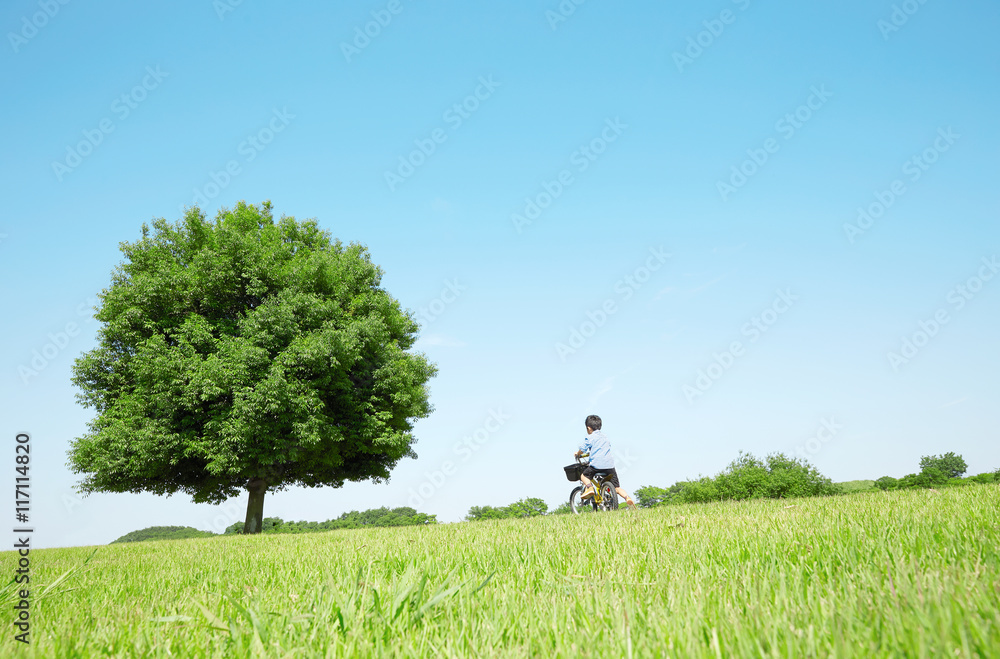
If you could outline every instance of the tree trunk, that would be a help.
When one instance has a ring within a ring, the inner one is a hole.
[[[262,532],[263,512],[263,504],[267,488],[267,484],[265,480],[260,478],[251,478],[247,485],[249,496],[246,518],[243,531],[244,534],[256,534]]]

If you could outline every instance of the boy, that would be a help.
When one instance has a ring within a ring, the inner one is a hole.
[[[580,479],[585,488],[580,500],[586,500],[592,498],[594,494],[594,488],[591,480],[599,471],[608,474],[617,492],[625,501],[631,509],[635,509],[635,503],[625,490],[621,488],[615,468],[609,439],[602,431],[602,419],[596,415],[590,415],[584,420],[588,436],[575,454],[577,458],[589,453],[590,461],[582,473]]]

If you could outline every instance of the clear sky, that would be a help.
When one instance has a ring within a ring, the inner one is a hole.
[[[501,505],[531,495],[557,506],[571,489],[561,470],[582,438],[585,415],[599,413],[617,451],[622,484],[628,490],[716,473],[743,452],[800,452],[834,481],[912,473],[922,455],[958,451],[975,474],[999,468],[1000,278],[997,271],[1000,155],[1000,6],[987,0],[813,3],[728,0],[684,5],[647,1],[442,2],[390,1],[286,3],[230,0],[146,3],[14,0],[0,7],[4,141],[0,173],[6,210],[0,218],[0,261],[3,305],[0,427],[13,485],[15,433],[31,433],[32,514],[36,546],[98,544],[150,525],[188,525],[217,531],[244,516],[246,496],[217,507],[143,494],[76,495],[65,451],[93,413],[77,405],[69,379],[73,359],[95,344],[90,308],[121,257],[117,244],[138,238],[143,221],[180,218],[182,207],[197,203],[211,216],[238,201],[273,201],[275,213],[315,219],[341,240],[363,242],[385,272],[384,287],[422,318],[420,348],[440,367],[430,389],[435,412],[416,424],[418,459],[401,462],[390,482],[268,494],[264,515],[321,521],[353,509],[408,505],[456,522],[474,505]]]

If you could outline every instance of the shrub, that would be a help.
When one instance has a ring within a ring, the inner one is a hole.
[[[548,511],[548,506],[541,498],[526,498],[512,504],[507,507],[511,517],[531,517],[543,515]]]
[[[813,467],[803,460],[791,458],[781,453],[768,455],[763,461],[750,454],[742,454],[712,480],[704,478],[694,483],[686,483],[682,496],[685,501],[696,502],[711,500],[737,500],[761,498],[784,498],[831,495],[839,492],[830,479],[824,477]]]
[[[961,479],[949,479],[947,475],[941,470],[935,467],[927,467],[918,474],[908,474],[899,479],[894,487],[887,489],[908,489],[929,488],[961,483]],[[877,482],[891,477],[884,477]]]
[[[680,502],[687,503],[703,503],[720,500],[721,498],[716,481],[708,477],[703,477],[698,480],[685,483],[679,498]]]
[[[668,490],[653,486],[644,486],[636,489],[635,494],[638,506],[642,508],[649,508],[664,504],[670,499],[670,494]]]
[[[946,484],[949,479],[948,474],[937,467],[929,466],[923,468],[921,472],[916,476],[915,482],[915,486],[921,488],[929,488]]]
[[[727,469],[716,476],[716,486],[720,499],[739,500],[764,497],[769,485],[769,475],[765,464],[750,454],[741,454],[729,465]]]
[[[766,459],[766,467],[769,477],[765,482],[765,488],[763,496],[769,498],[786,498],[831,495],[839,492],[839,488],[833,485],[831,480],[823,476],[812,466],[803,460],[794,459],[779,453],[770,455]]]
[[[882,490],[896,490],[899,486],[899,481],[895,478],[888,476],[883,476],[875,481],[875,487]]]
[[[840,489],[806,462],[779,453],[768,455],[764,460],[742,453],[722,472],[713,477],[702,477],[697,480],[677,483],[668,489],[645,485],[636,491],[639,507],[649,507],[679,503],[703,503],[711,501],[762,498],[783,498],[830,495],[839,493]]]

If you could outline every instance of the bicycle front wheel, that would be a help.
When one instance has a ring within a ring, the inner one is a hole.
[[[592,500],[588,501],[582,501],[580,498],[584,490],[583,486],[581,485],[572,490],[569,499],[569,504],[573,514],[579,514],[582,512],[590,512],[596,509],[596,504],[592,503]]]

